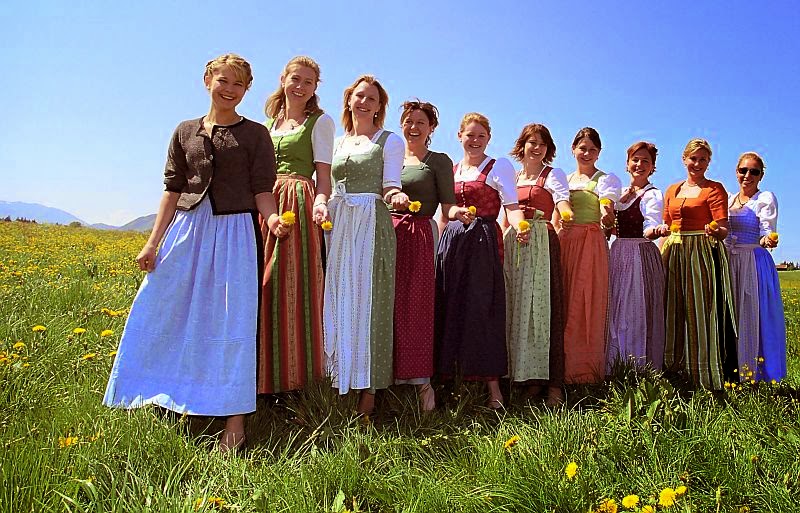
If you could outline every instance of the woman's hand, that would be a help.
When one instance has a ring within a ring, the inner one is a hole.
[[[516,233],[516,237],[517,241],[521,244],[525,244],[529,243],[531,230],[530,229],[523,231],[519,231],[519,229],[515,227]]]
[[[326,221],[330,221],[329,211],[325,202],[319,202],[314,204],[312,211],[312,218],[315,224],[319,226]]]
[[[778,243],[778,239],[777,238],[773,239],[768,236],[763,236],[760,240],[759,244],[763,247],[769,249],[771,249],[777,247]]]
[[[654,233],[659,237],[664,237],[669,236],[671,232],[670,227],[669,225],[665,224],[661,224],[653,228]]]
[[[454,219],[459,221],[466,225],[470,224],[476,219],[476,215],[469,211],[469,209],[465,207],[457,207],[453,217]]]
[[[152,272],[155,268],[155,261],[157,253],[157,247],[147,242],[135,259],[141,271]]]
[[[705,225],[704,230],[706,235],[714,238],[720,241],[724,240],[727,236],[728,230],[726,224],[728,223],[721,221],[713,221]]]
[[[392,195],[390,203],[392,209],[399,212],[407,210],[410,202],[409,196],[401,191],[396,193]]]
[[[267,223],[271,233],[278,238],[282,238],[286,237],[289,233],[290,225],[284,224],[281,218],[278,214],[272,214],[268,220]]]

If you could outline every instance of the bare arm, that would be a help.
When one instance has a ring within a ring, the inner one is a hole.
[[[331,164],[315,162],[316,178],[316,194],[313,205],[312,217],[314,221],[318,225],[325,221],[330,221],[327,205],[332,189],[331,170]]]
[[[512,203],[514,204],[505,205],[506,216],[508,224],[514,228],[517,232],[517,239],[520,243],[527,244],[530,237],[530,230],[525,231],[523,232],[519,231],[519,225],[521,221],[526,220],[523,212],[519,207],[517,203]]]
[[[155,269],[155,261],[158,247],[165,233],[175,214],[177,203],[180,197],[180,193],[175,192],[165,191],[162,195],[159,205],[154,225],[150,235],[144,246],[136,258],[139,268],[144,271],[151,272]]]
[[[268,227],[272,234],[280,238],[289,234],[289,227],[285,225],[281,222],[281,217],[277,213],[277,208],[275,202],[273,192],[265,192],[254,195],[257,208],[263,219],[265,219]]]

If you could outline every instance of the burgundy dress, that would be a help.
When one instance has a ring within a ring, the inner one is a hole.
[[[437,250],[436,269],[436,309],[437,371],[444,375],[463,374],[467,379],[494,378],[506,375],[508,366],[505,333],[505,288],[500,245],[500,229],[496,220],[501,207],[499,193],[485,182],[494,164],[493,159],[485,167],[475,181],[455,183],[456,200],[461,207],[476,206],[477,219],[468,226],[458,221],[451,221],[444,231]]]

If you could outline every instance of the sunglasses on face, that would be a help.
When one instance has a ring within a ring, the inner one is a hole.
[[[757,168],[750,168],[742,167],[737,169],[737,171],[739,175],[743,176],[747,175],[748,171],[751,176],[760,176],[762,172],[762,170]]]

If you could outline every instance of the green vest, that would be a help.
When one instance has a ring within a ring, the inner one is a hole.
[[[297,174],[311,179],[315,171],[313,153],[312,136],[313,126],[323,113],[318,113],[308,117],[298,130],[280,135],[271,134],[276,156],[277,166],[277,174]],[[271,130],[276,120],[271,118],[267,123],[267,127]]]
[[[599,171],[591,177],[584,190],[570,190],[570,200],[574,214],[574,224],[588,224],[599,223],[601,219],[599,197],[594,191],[600,178],[606,174],[601,171]]]

